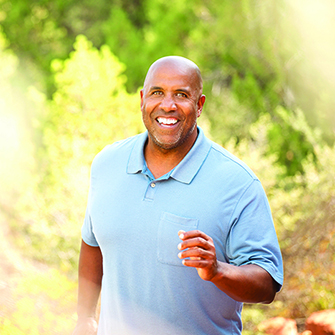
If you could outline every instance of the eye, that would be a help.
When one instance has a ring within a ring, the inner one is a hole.
[[[179,97],[185,98],[188,96],[186,94],[182,92],[180,92],[176,93],[176,96]]]
[[[160,91],[154,91],[153,90],[152,95],[161,95],[164,94]]]

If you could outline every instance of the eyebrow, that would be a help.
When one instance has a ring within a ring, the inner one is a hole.
[[[163,88],[161,87],[155,86],[151,86],[153,87],[150,87],[149,91],[159,90],[163,90]]]

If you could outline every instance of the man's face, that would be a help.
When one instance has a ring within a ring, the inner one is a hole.
[[[199,78],[194,70],[180,67],[173,66],[170,64],[163,64],[150,71],[146,79],[143,90],[141,90],[141,108],[143,121],[149,133],[149,143],[153,148],[161,150],[181,149],[189,150],[193,144],[197,136],[196,119],[200,116],[205,99],[205,96],[201,94]]]

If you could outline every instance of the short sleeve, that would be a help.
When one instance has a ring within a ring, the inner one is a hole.
[[[84,222],[81,231],[83,241],[87,244],[94,247],[98,247],[99,245],[95,237],[93,230],[90,214],[89,210],[89,206],[90,204],[88,203],[87,207]]]
[[[236,206],[231,220],[232,224],[227,239],[227,255],[230,263],[237,266],[249,264],[255,264],[266,270],[278,284],[283,285],[283,267],[282,258],[276,233],[273,222],[270,207],[266,195],[260,182],[255,179],[243,193]]]

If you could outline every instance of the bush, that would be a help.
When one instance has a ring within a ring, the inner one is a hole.
[[[233,140],[227,145],[228,149],[245,161],[255,172],[262,182],[268,196],[280,245],[282,251],[284,263],[285,279],[283,288],[272,305],[261,307],[267,317],[274,316],[281,316],[293,318],[305,318],[315,311],[328,308],[335,308],[334,288],[335,276],[334,271],[332,270],[335,258],[335,242],[334,238],[335,228],[335,181],[333,173],[335,169],[335,147],[330,147],[322,142],[309,128],[305,128],[304,132],[314,144],[313,149],[315,154],[301,162],[304,173],[289,177],[285,176],[285,168],[277,164],[276,154],[267,155],[268,137],[268,131],[272,126],[269,116],[264,116],[252,127],[251,132],[256,135],[254,141],[243,140],[237,147]],[[296,127],[299,122],[307,127],[303,120],[296,120]]]
[[[105,145],[138,133],[143,130],[139,105],[139,94],[128,94],[124,86],[126,79],[122,74],[124,67],[110,51],[108,47],[102,47],[100,51],[92,47],[91,43],[83,36],[79,36],[75,44],[75,50],[66,61],[55,60],[52,65],[57,89],[51,101],[47,101],[44,117],[38,126],[40,142],[38,149],[37,171],[28,191],[16,207],[17,212],[21,219],[18,224],[24,233],[21,243],[21,247],[27,246],[27,253],[44,262],[61,265],[63,269],[72,271],[76,268],[80,238],[80,230],[85,212],[89,183],[90,165],[94,157]]]

